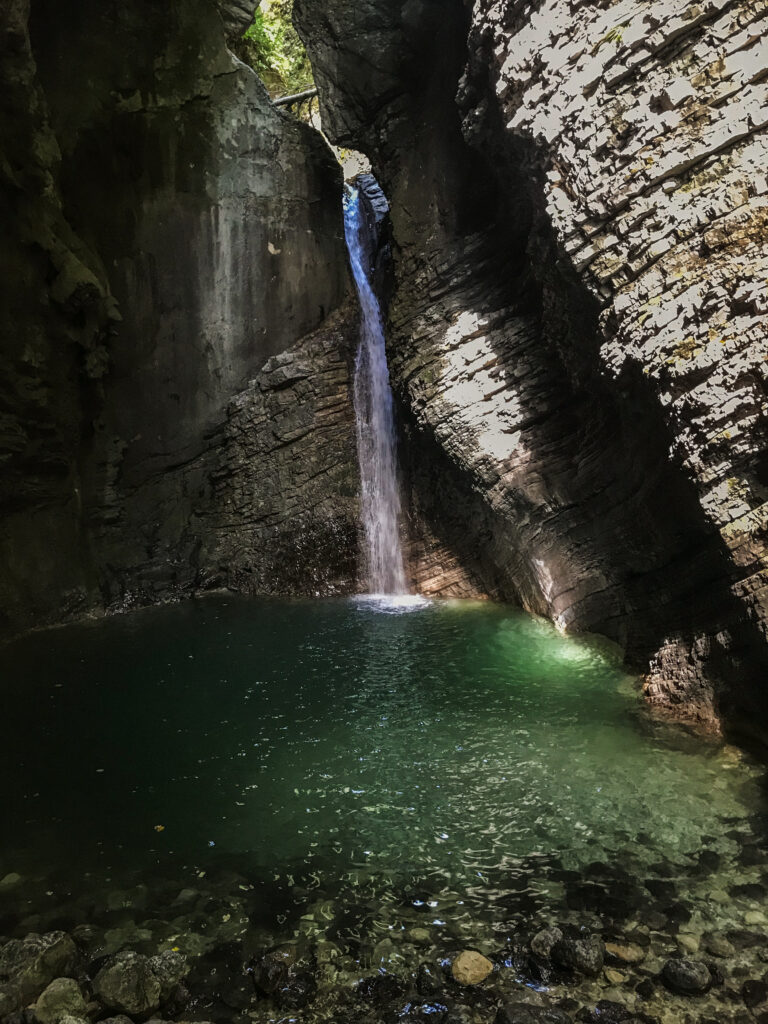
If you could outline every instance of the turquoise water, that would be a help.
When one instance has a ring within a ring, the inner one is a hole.
[[[479,904],[498,895],[501,878],[527,857],[550,858],[566,870],[614,857],[629,843],[670,858],[696,853],[703,835],[721,835],[725,824],[762,810],[761,773],[740,755],[652,723],[615,658],[599,643],[562,637],[549,625],[507,607],[452,601],[388,607],[364,599],[308,602],[213,599],[37,634],[0,653],[3,702],[0,749],[4,797],[0,871],[56,878],[75,888],[87,877],[117,879],[123,869],[172,872],[207,867],[234,856],[257,878],[310,879],[321,889],[347,878],[376,876],[384,889],[416,878],[467,893]]]

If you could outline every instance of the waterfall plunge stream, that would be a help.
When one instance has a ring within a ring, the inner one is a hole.
[[[374,594],[402,595],[407,593],[403,556],[399,533],[400,496],[397,478],[396,447],[393,401],[386,358],[385,341],[380,307],[369,277],[371,240],[358,189],[350,188],[345,194],[344,207],[345,236],[361,310],[360,339],[355,363],[354,394],[358,454],[361,479],[361,514],[365,538],[368,588]]]

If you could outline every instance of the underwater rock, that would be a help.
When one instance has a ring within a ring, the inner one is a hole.
[[[313,975],[308,970],[291,970],[285,983],[276,994],[276,1001],[281,1008],[295,1010],[305,1008],[315,997],[317,990],[317,983]]]
[[[94,995],[106,1008],[126,1013],[131,1016],[139,1016],[156,1010],[160,1005],[162,986],[160,981],[152,969],[147,957],[131,951],[125,951],[115,955],[109,963],[101,969],[94,979],[93,986]]]
[[[161,985],[160,998],[162,1002],[170,998],[174,990],[189,973],[190,969],[186,958],[182,953],[172,950],[167,950],[149,959],[149,966]]]
[[[35,1013],[42,1024],[57,1024],[65,1016],[87,1017],[87,1006],[79,986],[75,980],[68,978],[58,978],[51,982],[39,997],[35,1005]]]
[[[453,961],[451,972],[453,977],[459,984],[467,986],[480,984],[490,975],[493,969],[492,962],[475,950],[464,950]]]
[[[286,947],[273,950],[251,961],[249,967],[255,987],[263,994],[276,1000],[279,1006],[286,1009],[302,1009],[316,996],[317,983],[312,973],[299,961],[296,947]]]
[[[712,985],[712,978],[708,968],[703,962],[685,958],[667,960],[663,967],[661,977],[668,989],[678,994],[687,995],[705,994]]]
[[[566,1013],[558,1008],[541,1006],[525,1002],[509,1003],[499,1009],[495,1018],[494,1024],[572,1024],[572,1018]]]
[[[642,962],[646,956],[645,950],[635,943],[629,942],[625,943],[615,942],[610,942],[605,944],[605,951],[608,958],[616,960],[624,964],[637,964]]]
[[[551,954],[553,961],[559,966],[589,976],[597,976],[603,968],[605,953],[605,946],[602,940],[596,936],[581,939],[563,938],[553,946]]]
[[[419,994],[426,997],[434,995],[442,989],[442,981],[437,971],[427,963],[423,963],[419,965],[417,973],[416,984]]]
[[[406,1011],[398,1015],[398,1021],[402,1024],[447,1024],[448,1010],[444,1004],[438,1003],[416,1003],[410,1005]]]
[[[531,941],[531,951],[538,956],[545,958],[549,957],[554,946],[558,942],[563,939],[563,933],[558,927],[549,928],[543,929],[534,935]]]
[[[401,996],[405,992],[405,987],[401,979],[391,974],[380,974],[362,980],[357,987],[358,994],[363,998],[372,1002],[377,1005],[383,1005]]]
[[[752,1009],[768,999],[768,984],[763,980],[750,979],[744,982],[741,988],[741,996],[747,1008]]]
[[[604,999],[597,1002],[593,1009],[586,1008],[577,1015],[577,1020],[586,1024],[623,1024],[633,1017],[633,1013],[626,1006],[611,1000]]]
[[[705,935],[703,941],[704,949],[711,955],[720,958],[728,958],[735,955],[736,950],[732,943],[724,936],[719,934],[713,933],[714,934]]]
[[[444,1019],[443,1024],[474,1024],[475,1018],[465,1007],[457,1006],[449,1009],[447,1014]]]
[[[8,1013],[37,998],[44,989],[56,978],[67,974],[74,969],[78,956],[77,949],[71,937],[63,932],[57,931],[42,935],[31,933],[22,940],[12,938],[0,950],[0,986],[5,982],[3,995],[0,1002]]]

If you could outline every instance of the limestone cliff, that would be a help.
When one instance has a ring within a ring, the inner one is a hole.
[[[347,366],[352,315],[341,211],[341,172],[319,134],[273,106],[256,75],[229,53],[224,39],[247,25],[256,3],[187,0],[166,4],[80,0],[64,8],[50,0],[15,0],[2,11],[0,200],[3,212],[0,342],[2,381],[0,532],[0,629],[7,632],[93,608],[158,600],[203,586],[230,584],[242,589],[324,591],[354,580],[355,543],[335,543],[355,533],[356,470]]]
[[[420,533],[436,539],[488,593],[515,599],[568,629],[600,631],[624,644],[631,662],[648,674],[647,696],[686,717],[715,725],[721,718],[747,728],[765,709],[767,574],[766,336],[766,76],[764,4],[718,0],[675,8],[655,0],[587,5],[568,1],[386,4],[383,0],[297,0],[296,17],[313,59],[326,124],[334,142],[364,150],[391,200],[395,264],[389,331],[393,383],[401,405],[411,470],[412,514]],[[427,571],[440,591],[434,557]],[[455,589],[455,567],[445,579]]]

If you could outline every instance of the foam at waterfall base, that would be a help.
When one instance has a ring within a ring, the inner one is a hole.
[[[433,604],[431,600],[421,595],[405,594],[361,594],[352,599],[353,603],[366,608],[389,614],[401,614],[425,609]]]

